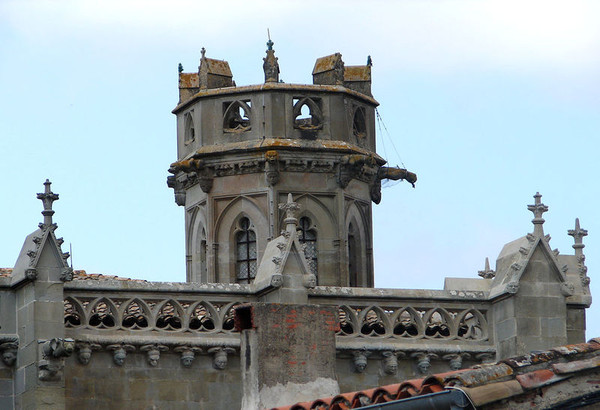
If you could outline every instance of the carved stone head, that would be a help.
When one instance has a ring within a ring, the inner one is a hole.
[[[307,274],[303,276],[303,285],[307,288],[313,288],[316,286],[317,282],[316,276],[313,274]]]
[[[84,365],[88,364],[91,358],[92,350],[90,346],[81,346],[78,353],[77,357],[80,363]]]
[[[149,350],[147,354],[148,358],[148,362],[150,365],[154,367],[158,365],[158,362],[160,358],[160,351],[157,349],[151,349],[153,350]]]
[[[127,354],[125,350],[126,349],[120,348],[114,351],[113,355],[113,359],[114,363],[118,366],[122,366],[124,364]]]
[[[227,366],[228,361],[227,354],[224,350],[221,350],[217,352],[216,351],[213,362],[213,367],[218,370],[222,370],[226,368]]]
[[[279,274],[275,274],[271,276],[271,281],[270,283],[272,287],[278,288],[282,286],[283,284],[283,276]]]
[[[17,356],[17,349],[15,348],[11,348],[4,350],[2,353],[2,360],[6,366],[12,367],[15,364]]]
[[[192,364],[195,357],[194,352],[190,350],[187,350],[182,352],[181,357],[181,364],[185,367],[191,367]]]
[[[354,357],[353,362],[356,372],[360,373],[364,372],[367,366],[367,356],[365,352],[361,351],[355,351],[354,353]]]
[[[389,375],[396,374],[396,373],[398,369],[398,361],[396,355],[392,352],[383,352],[383,369],[386,374],[391,374]]]

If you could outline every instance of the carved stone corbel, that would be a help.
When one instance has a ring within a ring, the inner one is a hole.
[[[223,370],[227,367],[228,359],[228,354],[231,354],[235,352],[235,348],[223,347],[215,347],[208,349],[208,353],[213,355],[213,367],[218,370]]]
[[[200,348],[188,346],[178,346],[174,348],[174,353],[180,353],[180,360],[182,365],[187,368],[191,367],[192,364],[195,358],[195,354],[199,354],[202,353],[202,349]]]
[[[29,268],[25,270],[25,274],[26,278],[32,281],[36,280],[38,275],[37,270],[34,268]]]
[[[131,352],[135,350],[135,348],[133,345],[125,344],[114,344],[112,345],[108,345],[106,349],[113,351],[113,362],[118,366],[122,366],[124,363],[127,356],[127,352]]]
[[[148,345],[144,345],[140,347],[140,350],[147,353],[147,360],[150,366],[156,367],[160,358],[160,352],[168,351],[168,347],[163,345],[157,344],[152,344]]]
[[[354,368],[357,373],[363,373],[366,368],[368,363],[367,359],[371,352],[364,349],[359,350],[352,351],[353,358],[353,362]]]
[[[439,357],[436,354],[427,352],[417,352],[410,355],[417,360],[417,366],[419,370],[422,374],[427,374],[431,366],[431,359]]]
[[[382,364],[384,373],[390,375],[396,374],[398,369],[398,357],[403,357],[404,353],[400,352],[390,351],[384,351],[382,354]]]
[[[76,343],[77,357],[78,361],[83,365],[89,364],[91,357],[93,351],[97,351],[101,349],[101,347],[99,344],[89,343],[82,343]]]
[[[174,193],[175,203],[179,206],[184,206],[186,199],[186,193],[183,182],[178,180],[175,175],[167,176],[167,186],[173,189]]]
[[[63,269],[60,276],[60,280],[64,282],[71,281],[73,280],[73,269],[70,267],[66,267],[68,268],[63,268]]]
[[[468,353],[455,353],[453,354],[448,354],[443,356],[443,359],[449,361],[450,369],[453,370],[458,370],[462,368],[464,358],[470,358],[471,355]]]
[[[0,344],[0,350],[3,363],[7,366],[10,367],[14,366],[17,358],[18,346],[17,342],[8,342]]]
[[[279,181],[280,175],[279,164],[279,160],[277,151],[272,150],[265,152],[265,174],[268,184],[272,186],[276,185]]]

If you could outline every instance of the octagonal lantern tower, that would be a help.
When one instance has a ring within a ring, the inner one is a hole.
[[[416,180],[416,176],[404,170],[384,167],[385,161],[375,153],[375,108],[378,104],[371,95],[371,64],[360,66],[345,66],[339,53],[317,59],[314,69],[312,85],[285,84],[279,81],[279,66],[270,41],[264,62],[265,84],[236,87],[228,62],[206,57],[203,49],[198,73],[184,73],[180,65],[179,84],[180,100],[173,112],[177,117],[177,161],[171,165],[168,185],[174,189],[176,204],[185,207],[187,278],[188,282],[249,283],[253,280],[267,243],[283,229],[284,215],[278,208],[290,192],[300,206],[299,231],[309,264],[320,285],[373,287],[373,279],[371,202],[379,203],[382,178]]]

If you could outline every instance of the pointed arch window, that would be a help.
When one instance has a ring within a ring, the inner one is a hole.
[[[238,231],[235,236],[236,248],[236,278],[238,283],[251,283],[255,278],[257,270],[257,258],[256,235],[251,226],[250,220],[246,217],[240,219],[238,226]]]
[[[317,233],[311,220],[306,216],[299,219],[299,242],[305,245],[305,252],[306,258],[312,273],[318,278],[317,274],[318,270],[317,243]]]
[[[359,271],[359,266],[360,262],[359,255],[360,249],[358,241],[359,239],[358,233],[353,223],[350,223],[348,230],[348,236],[347,240],[348,246],[348,261],[349,283],[349,287],[354,287],[358,286],[359,279],[358,275]]]
[[[251,130],[251,101],[249,100],[243,101],[239,100],[232,102],[223,104],[224,115],[223,120],[223,130],[227,133],[239,133]]]
[[[201,232],[200,251],[200,277],[207,281],[207,249],[206,232],[203,227]]]
[[[184,121],[185,132],[184,133],[184,142],[186,145],[191,143],[191,142],[195,141],[195,130],[194,123],[192,115],[193,114],[193,110],[185,114]]]

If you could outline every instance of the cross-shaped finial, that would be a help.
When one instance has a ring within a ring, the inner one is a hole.
[[[206,49],[203,47],[201,49],[201,57],[204,58],[205,58]]]
[[[50,187],[51,183],[48,179],[44,182],[45,190],[43,193],[38,193],[37,196],[38,199],[42,200],[44,209],[41,213],[44,217],[44,225],[48,226],[52,225],[52,215],[56,212],[52,210],[52,205],[54,201],[59,199],[59,195],[52,192]]]
[[[543,228],[543,224],[545,220],[542,216],[544,212],[547,212],[549,208],[541,202],[541,196],[538,191],[534,196],[535,202],[533,205],[528,205],[526,208],[534,214],[534,219],[531,221],[534,225],[534,230],[533,234],[539,237],[544,237]]]
[[[572,245],[575,250],[575,256],[579,256],[583,254],[583,249],[585,246],[583,243],[583,237],[588,236],[588,231],[580,228],[579,218],[576,218],[575,223],[575,229],[571,230],[568,230],[568,234],[574,238],[574,245]]]
[[[268,48],[268,50],[273,50],[273,47],[274,43],[270,38],[266,44]]]
[[[185,70],[184,69],[181,63],[179,63],[178,66],[178,72],[181,73]]]

